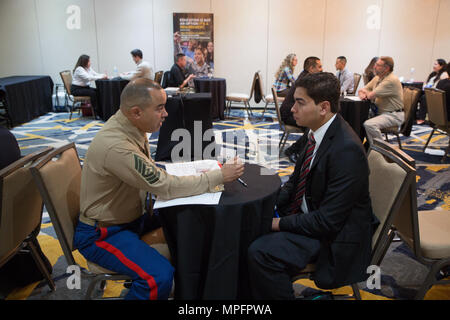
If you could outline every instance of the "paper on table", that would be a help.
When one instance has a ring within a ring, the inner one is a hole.
[[[346,96],[346,98],[354,101],[361,101],[361,99],[357,96]]]
[[[200,175],[203,173],[211,170],[220,169],[219,163],[215,160],[201,160],[197,161],[183,163],[176,163],[166,164],[166,170],[169,174],[179,176],[196,175]],[[208,205],[216,205],[219,203],[222,192],[217,192],[213,193],[206,193],[198,195],[174,199],[170,200],[166,200],[156,199],[154,206],[155,209],[174,206],[181,205],[201,204]]]

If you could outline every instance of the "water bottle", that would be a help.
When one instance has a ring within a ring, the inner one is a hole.
[[[114,77],[118,77],[118,70],[116,66],[114,66],[113,71],[113,73]]]

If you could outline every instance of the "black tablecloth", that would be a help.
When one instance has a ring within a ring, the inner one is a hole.
[[[211,105],[211,114],[213,119],[219,119],[224,120],[224,116],[226,93],[226,80],[223,78],[194,78],[195,91],[199,93],[204,92],[211,92],[212,96]]]
[[[278,175],[260,175],[261,166],[246,163],[243,179],[248,185],[248,189],[236,181],[225,184],[225,189],[217,206],[207,205],[199,205],[181,206],[159,209],[159,213],[176,272],[175,299],[237,299],[250,298],[249,276],[247,266],[247,250],[251,243],[260,236],[270,232],[276,197],[282,182]]]
[[[417,88],[422,90],[423,86],[423,82],[402,82],[402,86],[404,87],[407,86]]]
[[[50,76],[12,76],[10,77],[0,78],[0,96],[6,105],[7,114],[11,126],[15,126],[29,121],[34,118],[52,111],[52,102],[53,82]]]
[[[160,129],[155,159],[156,161],[175,160],[170,158],[172,150],[180,141],[184,142],[182,138],[176,141],[171,141],[172,132],[180,128],[188,130],[193,143],[191,143],[191,158],[185,161],[203,159],[202,155],[199,150],[195,150],[196,141],[198,146],[201,140],[202,152],[211,142],[215,141],[213,137],[202,142],[205,131],[212,128],[212,122],[210,109],[211,101],[211,93],[193,93],[195,94],[177,95],[172,97],[168,96],[165,108],[168,114]],[[201,121],[201,132],[195,132],[194,127],[194,121]],[[180,156],[186,156],[181,151]]]
[[[363,140],[365,136],[365,130],[363,124],[368,118],[369,113],[370,103],[368,100],[359,101],[355,101],[347,98],[340,98],[340,113],[343,117],[355,131],[359,137]]]
[[[129,81],[124,79],[118,80],[111,80],[104,79],[100,80],[96,80],[96,84],[98,97],[99,115],[102,120],[107,121],[110,117],[116,113],[120,106],[120,96],[122,91]]]

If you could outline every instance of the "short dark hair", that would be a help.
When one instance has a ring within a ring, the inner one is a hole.
[[[344,61],[344,63],[347,63],[347,60],[345,56],[340,56],[336,58],[342,61]]]
[[[442,69],[443,70],[445,71],[443,72],[447,72],[450,76],[450,61],[449,63],[445,65]],[[450,98],[450,97],[448,98],[449,100]]]
[[[314,67],[317,65],[317,61],[320,60],[319,58],[314,56],[311,56],[305,59],[303,69],[307,71],[308,71],[309,68]]]
[[[178,53],[177,55],[176,53],[175,60],[177,62],[178,62],[180,58],[187,56],[183,53]]]
[[[339,109],[340,86],[339,81],[336,76],[332,73],[326,72],[319,72],[321,73],[308,74],[298,79],[295,84],[296,88],[301,87],[305,89],[308,96],[317,104],[324,101],[328,101],[330,104],[330,109],[332,113],[337,113]]]
[[[141,50],[139,49],[135,49],[131,51],[131,55],[135,57],[137,56],[142,59],[143,58],[143,54]]]

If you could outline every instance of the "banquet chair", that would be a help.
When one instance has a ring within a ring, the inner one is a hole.
[[[164,89],[168,87],[169,79],[170,75],[170,71],[165,71],[163,74],[162,78],[161,87]]]
[[[44,277],[51,290],[55,291],[55,285],[50,273],[40,255],[37,248],[36,243],[38,242],[37,237],[40,231],[42,217],[43,201],[35,184],[29,169],[30,163],[35,162],[53,149],[52,147],[48,147],[25,156],[14,162],[0,171],[0,193],[1,197],[0,201],[0,267],[4,265],[22,250],[29,250],[39,270]]]
[[[409,137],[414,119],[414,113],[416,109],[418,101],[420,96],[421,90],[416,88],[410,87],[404,87],[403,90],[404,122],[399,126],[388,127],[380,130],[385,136],[387,142],[389,142],[388,134],[392,134],[396,136],[400,149],[402,149],[400,137],[399,135],[402,134]]]
[[[250,91],[250,94],[240,93],[231,93],[226,95],[226,110],[227,111],[229,116],[231,110],[231,106],[233,102],[244,103],[244,105],[246,109],[248,115],[252,117],[253,115],[252,111],[251,110],[250,103],[249,103],[252,97],[254,92],[258,74],[256,71],[253,77],[252,83]]]
[[[379,139],[374,139],[374,143],[370,146],[368,157],[368,162],[370,171],[369,180],[369,189],[373,212],[380,224],[372,236],[372,242],[371,265],[380,265],[381,261],[380,257],[382,253],[388,238],[388,233],[391,227],[395,214],[400,208],[408,192],[411,185],[415,180],[416,170],[392,152],[381,147],[375,141]],[[309,278],[314,279],[315,264],[309,264],[306,268],[293,278],[293,282],[302,278]],[[355,283],[351,284],[353,292],[353,296],[346,296],[346,298],[352,298],[361,299],[358,285]]]
[[[72,101],[72,105],[70,107],[70,115],[69,120],[70,118],[71,120],[74,109],[79,111],[78,112],[79,114],[80,110],[81,109],[82,109],[84,105],[89,105],[94,119],[96,118],[95,113],[94,107],[92,106],[91,101],[89,96],[74,96],[71,94],[72,76],[71,72],[70,70],[66,70],[61,72],[60,71],[60,75],[64,85],[66,91],[70,101]],[[79,107],[76,107],[75,104],[79,104]]]
[[[162,77],[164,73],[163,71],[159,71],[155,73],[154,81],[159,84],[161,85]]]
[[[76,249],[73,245],[73,238],[78,220],[80,205],[81,167],[79,158],[73,142],[57,149],[49,153],[30,167],[31,172],[44,201],[68,265],[77,265],[72,253]],[[130,277],[104,268],[90,261],[87,261],[88,270],[82,268],[84,275],[91,280],[85,296],[86,299],[92,299],[92,294],[97,284],[101,283],[100,288],[103,290],[105,286],[106,280],[123,281],[131,281]],[[155,232],[149,233],[143,241],[150,245],[167,258],[171,258],[167,256],[168,250],[166,250],[167,245],[161,247],[161,230],[158,228]]]
[[[357,94],[357,90],[361,79],[361,74],[355,73],[353,74],[354,80],[354,84],[353,91],[350,91],[349,94],[351,95],[355,95]]]
[[[293,133],[303,133],[303,131],[301,128],[294,126],[285,124],[282,119],[281,116],[280,108],[278,102],[278,97],[276,91],[274,87],[271,88],[271,89],[274,100],[275,108],[279,125],[280,131],[283,131],[283,133],[279,143],[279,154],[281,155],[283,149],[290,134]]]
[[[425,88],[425,96],[427,104],[429,121],[432,123],[432,130],[423,149],[424,153],[435,131],[439,131],[443,133],[449,137],[449,144],[445,151],[444,155],[441,161],[443,164],[450,151],[450,124],[449,122],[446,105],[446,98],[445,91],[439,89],[433,88]]]
[[[259,87],[261,91],[260,95],[261,95],[263,103],[264,101],[265,103],[265,104],[261,117],[264,117],[264,113],[265,113],[269,104],[274,103],[274,97],[272,93],[268,94],[270,95],[266,95],[262,92],[263,84],[262,77],[260,73],[260,71],[257,72],[258,75],[257,80],[259,84]],[[284,101],[284,97],[278,97],[277,95],[277,99],[280,103]]]
[[[430,288],[435,284],[443,284],[450,283],[450,280],[437,280],[437,274],[446,267],[450,265],[450,236],[448,232],[450,228],[450,210],[434,210],[418,211],[417,206],[417,198],[416,179],[413,179],[410,184],[406,195],[399,210],[394,215],[391,224],[387,241],[384,248],[381,252],[384,254],[392,241],[396,233],[407,246],[408,246],[418,260],[429,267],[428,273],[416,294],[415,299],[423,299]],[[413,166],[415,161],[399,149],[395,151],[400,153],[399,157],[405,158]],[[386,148],[386,146],[381,147]]]

